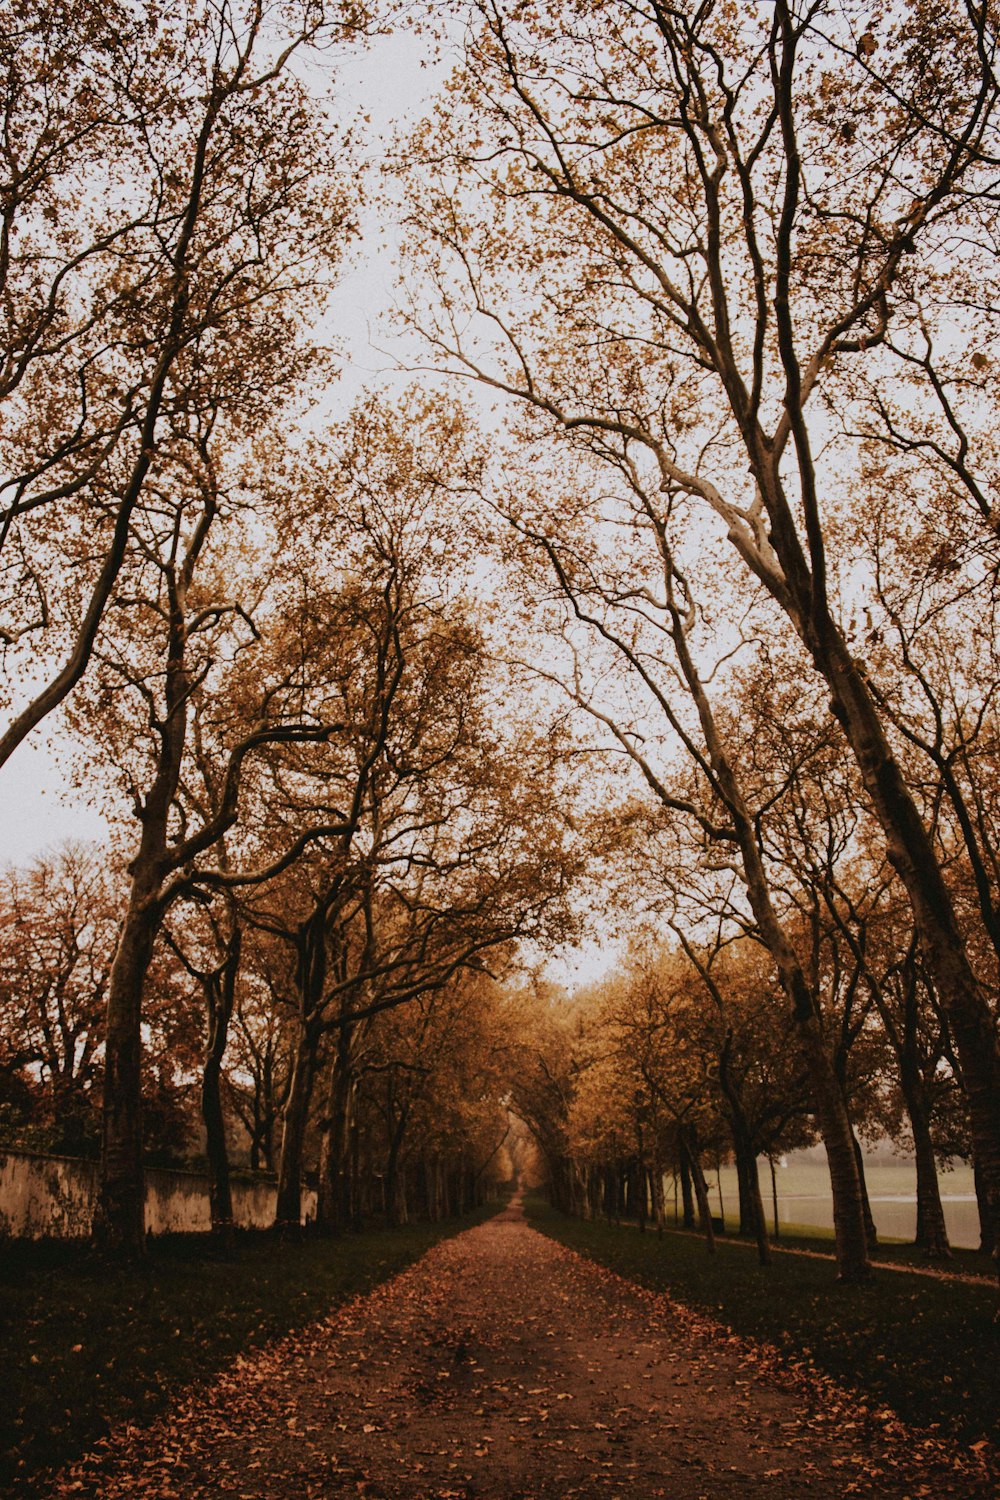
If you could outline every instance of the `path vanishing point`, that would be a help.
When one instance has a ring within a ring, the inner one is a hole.
[[[783,1369],[772,1355],[702,1316],[616,1277],[528,1227],[517,1199],[496,1218],[441,1243],[396,1278],[297,1333],[237,1361],[211,1384],[187,1395],[150,1429],[117,1432],[99,1449],[59,1475],[51,1494],[115,1500],[319,1500],[323,1497],[362,1496],[374,1500],[544,1500],[553,1497],[696,1500],[886,1497],[979,1497],[995,1493],[986,1476],[945,1444],[914,1432],[808,1371]]]

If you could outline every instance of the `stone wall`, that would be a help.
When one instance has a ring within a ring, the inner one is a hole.
[[[89,1234],[97,1195],[98,1170],[95,1162],[0,1149],[0,1238],[86,1238]],[[151,1234],[210,1231],[208,1180],[201,1174],[157,1168],[146,1169],[146,1228]],[[234,1216],[237,1227],[265,1229],[273,1224],[277,1191],[273,1181],[235,1179],[233,1183]],[[315,1218],[316,1196],[312,1190],[303,1190],[304,1223]]]

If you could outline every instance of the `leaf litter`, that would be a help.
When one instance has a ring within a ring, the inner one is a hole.
[[[658,1293],[629,1282],[528,1227],[516,1200],[504,1214],[437,1245],[412,1267],[326,1318],[234,1362],[209,1385],[182,1394],[169,1412],[145,1430],[125,1425],[56,1477],[49,1495],[109,1500],[303,1500],[362,1495],[372,1500],[546,1500],[550,1497],[697,1500],[879,1497],[883,1500],[977,1500],[997,1493],[997,1454],[988,1444],[966,1449],[904,1425],[891,1410],[844,1389],[803,1359],[792,1359]]]

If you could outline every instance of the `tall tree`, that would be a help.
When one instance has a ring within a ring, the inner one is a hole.
[[[327,719],[334,725],[321,756],[302,766],[275,760],[267,816],[277,839],[329,820],[330,803],[342,810],[342,833],[315,841],[309,855],[254,899],[252,921],[288,944],[299,1010],[299,1034],[283,1125],[278,1214],[282,1224],[298,1224],[302,1162],[310,1101],[325,1037],[331,1050],[321,1165],[320,1213],[333,1225],[343,1218],[336,1184],[343,1185],[359,1048],[371,1017],[429,994],[515,940],[565,924],[564,894],[574,835],[550,789],[560,762],[559,736],[525,725],[501,734],[484,639],[471,606],[474,581],[466,514],[483,462],[460,413],[435,399],[413,396],[399,412],[380,402],[365,401],[332,440],[333,461],[311,475],[312,512],[302,518],[296,549],[299,611],[326,667]]]
[[[323,740],[329,730],[304,693],[298,657],[288,660],[281,621],[251,606],[251,586],[261,605],[262,581],[240,578],[236,553],[227,572],[218,548],[218,525],[235,499],[213,447],[216,412],[198,414],[172,447],[173,471],[163,473],[154,503],[145,502],[132,521],[137,548],[116,597],[122,617],[117,633],[99,647],[99,662],[72,707],[80,732],[91,737],[98,762],[114,767],[136,817],[127,902],[109,983],[106,1027],[101,1194],[94,1228],[101,1242],[114,1251],[141,1255],[144,1242],[141,1101],[143,992],[164,915],[178,897],[191,889],[198,858],[213,850],[237,821],[241,789],[247,766],[266,744]],[[217,772],[199,799],[187,795],[205,736],[191,737],[196,708],[219,695],[213,724]],[[232,676],[240,686],[221,701],[221,685]]]
[[[830,1166],[840,1275],[849,1280],[868,1273],[863,1191],[850,1121],[824,1023],[818,986],[797,947],[790,912],[772,868],[761,829],[782,788],[758,779],[742,750],[740,727],[719,703],[719,678],[733,657],[752,649],[755,631],[766,631],[770,606],[727,622],[725,605],[705,605],[697,598],[680,550],[684,540],[683,499],[671,489],[653,491],[627,453],[618,461],[619,487],[600,496],[598,516],[589,514],[590,493],[568,503],[569,480],[558,485],[526,482],[516,494],[499,501],[515,529],[548,567],[554,581],[554,626],[566,640],[568,660],[543,673],[552,683],[560,683],[578,709],[602,729],[660,806],[662,817],[686,820],[713,860],[738,872],[755,929],[770,952],[799,1041]],[[710,617],[718,623],[706,641],[705,625]]]
[[[104,1010],[118,924],[115,884],[100,853],[83,845],[68,845],[49,855],[40,856],[26,870],[8,870],[0,888],[0,1033],[3,1037],[0,1072],[6,1079],[36,1075],[43,1091],[29,1120],[27,1136],[51,1150],[74,1153],[91,1150],[96,1145]]]
[[[10,674],[0,764],[71,691],[86,671],[131,543],[133,516],[145,493],[159,485],[159,456],[182,415],[239,387],[249,423],[295,341],[296,313],[308,288],[315,289],[353,231],[346,219],[348,172],[331,168],[347,147],[289,63],[312,42],[353,36],[367,23],[364,9],[303,1],[278,9],[260,0],[195,3],[179,13],[93,3],[49,3],[18,5],[3,39],[2,111],[4,192],[0,236],[4,329],[0,398],[8,405],[2,445],[5,479],[0,498],[0,576],[3,580],[2,639]]]
[[[413,207],[435,300],[415,298],[417,321],[448,364],[528,403],[543,430],[617,463],[631,454],[651,469],[651,482],[689,500],[692,528],[714,522],[750,578],[774,598],[823,680],[908,897],[929,969],[956,1041],[993,1215],[1000,1220],[1000,1040],[937,851],[865,664],[851,645],[838,586],[836,510],[849,507],[861,450],[874,432],[891,439],[889,381],[904,368],[919,386],[920,431],[909,431],[908,458],[994,550],[996,521],[981,479],[993,449],[966,377],[980,390],[991,360],[972,340],[956,360],[948,323],[992,339],[995,276],[996,20],[988,7],[913,3],[874,24],[847,1],[817,7],[781,0],[767,11],[745,12],[714,2],[690,11],[648,2],[610,13],[587,5],[530,7],[480,0],[447,104],[424,128],[414,148],[430,174]],[[965,253],[949,255],[947,238],[960,223]],[[835,412],[844,412],[841,439],[830,442]]]

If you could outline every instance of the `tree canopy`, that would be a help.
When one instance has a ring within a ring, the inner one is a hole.
[[[0,765],[31,732],[71,738],[75,783],[110,810],[108,849],[65,848],[6,875],[0,897],[1,1115],[8,1140],[101,1155],[96,1237],[110,1254],[142,1255],[144,1159],[207,1159],[216,1230],[232,1235],[231,1161],[277,1173],[279,1226],[295,1233],[312,1173],[323,1227],[341,1231],[376,1210],[394,1222],[473,1199],[523,1157],[527,1128],[561,1205],[664,1221],[665,1181],[674,1173],[711,1242],[705,1162],[731,1155],[739,1175],[741,1228],[769,1258],[757,1163],[819,1140],[829,1161],[840,1277],[866,1279],[873,1235],[860,1142],[888,1136],[914,1153],[923,1246],[949,1253],[936,1167],[955,1158],[975,1164],[985,1244],[1000,1230],[1000,1115],[996,397],[998,186],[996,15],[970,0],[910,0],[877,19],[852,0],[675,6],[469,0],[420,23],[399,8],[232,0],[178,12],[22,2],[3,41],[0,639],[5,665]],[[376,210],[400,245],[397,345],[415,368],[341,403],[323,310]],[[455,59],[449,82],[408,135],[376,142],[334,102],[339,61],[382,29],[441,29]],[[604,977],[568,994],[544,966],[610,932],[618,942]]]

